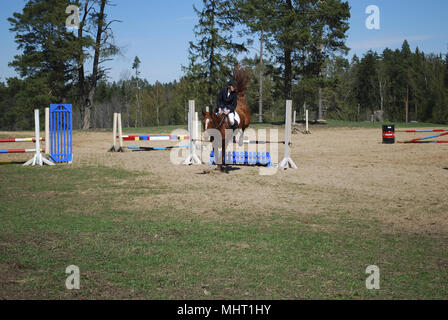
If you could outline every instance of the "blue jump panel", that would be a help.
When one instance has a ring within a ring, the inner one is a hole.
[[[72,104],[50,104],[50,156],[54,162],[67,162],[71,163],[73,159],[72,119]]]

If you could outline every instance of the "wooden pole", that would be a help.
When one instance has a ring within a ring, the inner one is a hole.
[[[118,115],[119,114],[115,113],[113,115],[113,148],[115,148],[117,147],[117,143],[116,139],[117,135],[117,121]]]
[[[45,108],[45,153],[49,156],[51,152],[50,147],[50,133],[49,126],[50,114],[50,110],[49,108]]]
[[[121,113],[114,113],[113,120],[113,143],[112,147],[107,151],[111,152],[123,152],[123,145],[122,128],[121,117]],[[117,144],[117,130],[118,131],[119,147]]]
[[[200,130],[200,124],[198,116],[198,112],[195,112],[194,125],[195,123],[194,128],[195,128],[194,137],[197,140],[201,140],[203,139],[198,139]],[[199,141],[194,142],[196,143]],[[199,144],[201,144],[200,142]]]
[[[195,101],[190,99],[189,103],[188,124],[188,128],[190,141],[189,148],[189,154],[187,158],[184,162],[184,164],[189,165],[193,164],[197,165],[201,164],[201,160],[200,159],[196,153],[196,139],[195,133],[194,122],[193,120],[195,116]]]
[[[309,130],[309,119],[308,108],[306,111],[306,121],[305,119],[306,123],[306,134],[310,133]]]
[[[122,124],[121,113],[118,113],[117,122],[119,138],[119,152],[122,152],[123,150],[123,139],[122,128]]]

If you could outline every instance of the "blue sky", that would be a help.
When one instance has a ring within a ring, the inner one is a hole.
[[[181,66],[187,64],[188,50],[188,42],[194,39],[193,29],[198,20],[193,10],[193,4],[200,8],[202,0],[113,0],[115,6],[108,9],[109,18],[123,20],[113,26],[117,46],[121,48],[122,53],[106,66],[111,68],[109,75],[113,81],[129,74],[134,57],[138,55],[142,62],[141,69],[141,77],[146,78],[151,84],[156,81],[167,82],[177,79],[182,75]],[[351,49],[349,57],[355,54],[362,56],[369,48],[381,53],[385,46],[394,49],[400,47],[404,39],[408,39],[413,51],[417,46],[425,52],[448,53],[448,0],[349,0],[351,15],[347,44]],[[9,30],[10,25],[7,18],[12,16],[13,12],[21,11],[26,0],[0,0],[0,36],[2,45],[0,52],[0,81],[16,75],[13,69],[8,67],[9,63],[17,52],[13,34]],[[364,12],[369,5],[377,5],[380,10],[380,30],[370,30],[366,28],[365,21],[369,15]]]

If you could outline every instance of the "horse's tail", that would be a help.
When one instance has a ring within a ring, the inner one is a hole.
[[[246,68],[241,68],[237,63],[234,68],[234,80],[236,81],[238,93],[240,95],[244,95],[244,93],[248,86],[249,82],[249,70]]]

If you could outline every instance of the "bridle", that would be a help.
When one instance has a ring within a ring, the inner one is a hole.
[[[214,118],[210,116],[208,119],[207,117],[205,123],[204,127],[206,132],[209,128],[208,128],[210,120],[213,123],[215,123]],[[227,115],[224,115],[217,126],[213,129],[215,129],[219,130],[225,122]]]

